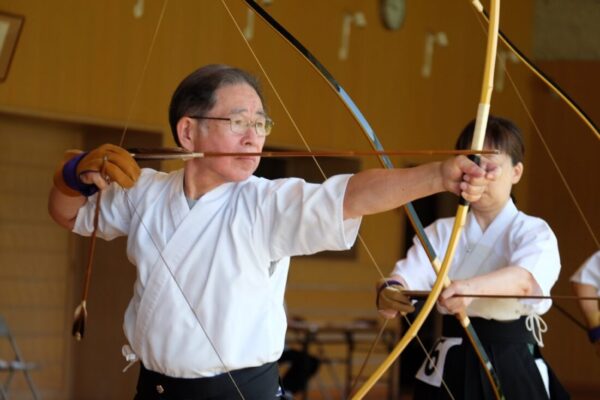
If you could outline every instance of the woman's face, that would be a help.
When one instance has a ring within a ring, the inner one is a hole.
[[[482,156],[482,164],[492,162],[502,168],[502,173],[495,181],[490,183],[481,197],[478,201],[471,204],[473,210],[483,212],[498,212],[503,208],[510,196],[514,184],[518,183],[521,178],[523,171],[523,164],[520,162],[515,165],[512,164],[511,156],[504,153]]]

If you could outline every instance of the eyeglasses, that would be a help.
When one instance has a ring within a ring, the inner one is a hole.
[[[239,117],[224,118],[222,117],[211,117],[190,115],[188,117],[196,119],[202,119],[224,121],[229,121],[230,123],[231,132],[235,134],[244,134],[248,128],[254,128],[257,135],[263,137],[268,136],[270,133],[274,125],[274,121],[267,117],[262,117],[252,121]]]

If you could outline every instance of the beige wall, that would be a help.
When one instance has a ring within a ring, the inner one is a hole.
[[[143,132],[164,132],[163,143],[171,144],[167,128],[166,110],[171,92],[183,76],[202,64],[218,62],[234,64],[255,71],[264,82],[271,111],[278,126],[269,140],[272,146],[304,148],[277,96],[281,98],[311,148],[368,149],[368,144],[338,99],[304,61],[265,26],[258,22],[252,43],[278,93],[269,86],[219,1],[170,0],[152,54],[146,59],[160,13],[161,2],[147,1],[144,17],[132,18],[132,2],[117,0],[91,1],[61,0],[0,1],[0,9],[26,15],[26,23],[7,81],[0,84],[1,143],[12,143],[2,162],[3,177],[1,217],[0,313],[7,316],[28,356],[44,363],[44,367],[34,375],[46,398],[92,398],[95,372],[121,368],[119,359],[104,355],[119,353],[122,308],[130,290],[128,276],[109,305],[100,301],[106,311],[90,318],[115,340],[104,340],[101,333],[90,333],[90,340],[77,346],[71,355],[72,342],[68,333],[74,298],[79,296],[79,283],[71,283],[80,274],[82,245],[50,222],[45,211],[45,198],[55,162],[65,148],[90,145],[108,132],[116,138],[125,125]],[[401,30],[393,32],[381,28],[376,1],[343,0],[313,1],[277,1],[268,9],[322,61],[358,104],[387,149],[449,148],[460,129],[476,114],[486,36],[467,2],[409,1],[407,20]],[[287,300],[291,311],[326,320],[375,315],[372,306],[372,284],[379,276],[366,250],[360,248],[357,261],[309,259],[293,261]],[[404,218],[401,212],[366,218],[361,232],[377,264],[385,273],[400,256]],[[491,112],[513,118],[524,130],[528,147],[528,170],[536,171],[540,149],[528,118],[508,81],[502,92],[494,92]],[[526,54],[530,52],[532,5],[516,0],[504,0],[502,27]],[[544,111],[544,102],[551,97],[523,67],[510,65],[511,76],[529,108],[536,104],[535,115],[551,132],[556,126],[556,114]],[[572,355],[553,339],[545,350],[566,382],[591,385],[598,372],[591,367],[576,373],[562,364]],[[337,60],[343,11],[363,10],[369,26],[352,32],[349,60]],[[446,31],[450,46],[435,51],[432,77],[425,79],[420,76],[425,35],[429,31]],[[517,190],[522,209],[538,215],[540,182],[535,175],[527,175]],[[110,374],[116,393],[128,399],[133,372],[121,377]],[[584,337],[574,334],[572,342],[589,365],[594,366]],[[96,286],[106,291],[114,272],[109,266],[102,267]],[[227,1],[238,21],[245,26],[246,10],[241,2]],[[570,323],[552,315],[550,338]],[[145,133],[126,139],[127,146],[139,146]],[[395,159],[397,165],[413,164],[424,159]],[[564,272],[557,292],[565,293],[567,276]],[[549,219],[560,211],[551,206],[543,216]],[[576,256],[568,261],[569,271],[581,260]],[[363,160],[364,167],[376,166],[375,160]],[[593,63],[585,72],[593,79]],[[92,372],[77,379],[83,368]],[[582,176],[574,173],[568,178],[578,180]],[[594,98],[585,99],[590,109]],[[577,153],[567,153],[567,161]]]

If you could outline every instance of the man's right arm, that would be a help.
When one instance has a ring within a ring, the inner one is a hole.
[[[48,211],[53,220],[63,227],[69,230],[72,230],[74,226],[78,211],[87,201],[86,197],[82,196],[73,197],[65,195],[55,187],[53,187],[50,192],[48,202]]]

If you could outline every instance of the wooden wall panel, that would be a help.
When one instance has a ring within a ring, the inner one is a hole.
[[[598,207],[600,203],[600,141],[565,104],[547,90],[535,83],[535,116],[550,153],[543,150],[537,151],[533,166],[530,170],[534,184],[531,189],[536,198],[532,204],[536,214],[547,220],[553,228],[558,238],[562,262],[561,274],[554,290],[556,294],[571,293],[569,278],[587,257],[600,248],[600,211]],[[558,375],[576,391],[578,387],[587,388],[598,395],[600,388],[597,378],[600,374],[600,364],[584,332],[554,309],[548,316],[549,331],[546,336],[547,354]],[[600,81],[598,77],[600,63],[596,61],[556,62],[542,62],[540,66],[574,98],[597,124],[600,119],[600,110],[597,105],[600,101]],[[584,321],[575,302],[558,302],[581,321]],[[536,139],[535,146],[541,148],[541,139]],[[569,189],[577,202],[577,207],[569,193]],[[569,187],[561,180],[561,173]],[[577,211],[579,206],[584,217]]]
[[[32,375],[44,399],[64,399],[70,396],[70,376],[71,372],[69,330],[71,310],[66,307],[70,302],[72,286],[70,278],[71,252],[69,234],[58,227],[51,221],[46,211],[47,195],[51,185],[54,167],[66,148],[80,147],[79,127],[44,120],[32,119],[2,114],[0,118],[0,142],[6,151],[0,161],[0,211],[0,312],[5,318],[25,358],[41,365]],[[15,398],[29,398],[26,385],[21,375],[13,384]],[[4,346],[0,358],[8,357]]]

